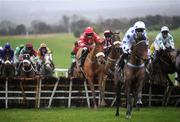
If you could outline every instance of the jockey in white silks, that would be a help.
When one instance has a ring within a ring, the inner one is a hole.
[[[123,54],[119,60],[118,59],[117,65],[121,67],[122,70],[123,68],[125,63],[124,60],[127,59],[128,55],[131,53],[131,49],[132,45],[136,42],[134,41],[138,39],[145,40],[147,45],[149,45],[149,42],[147,36],[145,28],[146,29],[144,22],[140,21],[137,21],[134,25],[134,26],[129,28],[127,32],[126,32],[124,37],[122,41],[122,46],[121,46],[123,50]],[[150,58],[150,51],[148,51],[148,55]]]
[[[165,50],[167,49],[165,48],[168,48],[175,49],[174,42],[173,38],[171,34],[169,34],[169,28],[167,26],[163,26],[161,29],[161,31],[156,37],[154,42],[152,43],[151,47],[152,51],[151,49],[151,54],[154,54],[154,58],[156,58],[156,55],[157,51],[162,50],[160,49]],[[154,46],[154,51],[152,47],[152,46]]]

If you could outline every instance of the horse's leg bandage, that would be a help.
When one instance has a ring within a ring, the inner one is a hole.
[[[96,57],[102,56],[105,57],[105,54],[102,52],[100,52],[96,54]]]

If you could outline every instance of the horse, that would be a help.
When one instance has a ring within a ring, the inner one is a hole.
[[[136,40],[134,44],[132,46],[132,51],[127,62],[124,67],[124,70],[120,71],[124,74],[122,78],[118,79],[115,81],[117,89],[116,94],[117,98],[116,99],[116,116],[119,116],[119,112],[120,98],[121,97],[120,95],[122,88],[123,84],[124,84],[126,100],[127,105],[126,118],[131,118],[132,106],[131,97],[130,93],[133,93],[134,96],[136,101],[137,108],[139,109],[139,108],[142,103],[141,99],[142,97],[142,89],[146,76],[146,70],[145,66],[144,61],[148,59],[147,53],[148,49],[148,45],[146,44],[146,40]],[[118,77],[121,77],[122,74],[120,73],[114,75],[119,75]]]
[[[108,55],[107,56],[106,62],[105,69],[106,74],[110,76],[110,78],[114,76],[114,72],[115,64],[117,60],[122,53],[122,48],[120,47],[121,43],[119,33],[113,33],[113,38],[112,36],[113,42],[113,43],[111,47]]]
[[[15,73],[15,69],[14,65],[10,62],[9,58],[7,57],[5,61],[1,66],[1,73],[2,77],[6,77],[10,78],[14,77]]]
[[[170,48],[168,48],[165,50],[160,49],[162,50],[157,51],[156,57],[157,58],[151,61],[153,62],[149,64],[149,75],[150,83],[152,84],[156,84],[164,86],[166,90],[165,91],[163,100],[162,105],[167,105],[168,98],[168,94],[169,96],[174,85],[170,78],[169,79],[169,74],[172,74],[176,72],[178,73],[178,79],[177,77],[178,82],[180,80],[179,75],[180,77],[180,57],[178,51],[175,50]]]
[[[20,77],[34,77],[35,73],[36,70],[35,70],[30,58],[30,55],[28,54],[24,54],[23,57],[22,63],[21,61],[19,65],[19,70],[20,70],[19,72],[20,74],[19,73]]]
[[[100,92],[100,99],[99,103],[100,105],[103,104],[102,98],[106,97],[104,96],[104,92],[102,88],[102,84],[101,86],[103,79],[104,68],[105,62],[105,54],[103,52],[103,45],[102,43],[100,44],[95,44],[95,46],[91,48],[84,62],[83,69],[82,73],[85,78],[90,86],[90,88],[92,92],[93,99],[94,109],[97,109],[96,99],[94,98],[96,98],[94,86],[94,83],[96,79],[98,80]],[[76,65],[78,66],[76,66],[79,70],[79,64],[78,59],[80,59],[80,54],[81,56],[82,49],[80,48],[77,53],[76,57],[77,61],[76,59]]]
[[[54,72],[54,68],[55,70],[54,65],[52,59],[52,54],[48,53],[49,54],[45,54],[43,63],[42,64],[40,67],[40,74],[44,76],[52,76]]]
[[[113,80],[114,76],[115,66],[115,64],[119,57],[122,53],[122,48],[119,46],[121,46],[121,42],[120,38],[119,33],[113,33],[112,37],[113,43],[109,50],[109,52],[107,56],[106,57],[105,70],[103,71],[105,71],[104,75],[104,79],[102,83],[103,89],[103,91],[105,91],[106,83],[107,79],[109,79]]]

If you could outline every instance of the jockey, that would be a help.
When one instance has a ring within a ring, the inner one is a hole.
[[[41,67],[43,60],[44,62],[44,57],[46,54],[50,54],[51,52],[51,51],[47,46],[45,43],[41,43],[39,48],[37,52],[38,59],[37,64],[38,62],[38,72],[40,69],[40,65]]]
[[[36,57],[37,55],[37,53],[34,49],[32,43],[27,43],[25,47],[20,51],[20,56],[19,56],[21,59],[24,54],[29,54],[31,58],[32,56]]]
[[[108,55],[110,47],[112,46],[113,42],[112,35],[113,37],[113,32],[110,30],[105,30],[104,33],[104,47],[105,55]]]
[[[140,21],[137,21],[134,25],[134,26],[129,28],[127,32],[126,32],[124,37],[122,41],[122,45],[123,53],[121,57],[118,61],[116,65],[120,66],[122,70],[123,68],[125,63],[124,60],[128,58],[128,56],[131,52],[131,48],[133,44],[134,42],[135,44],[135,40],[139,39],[142,40],[146,40],[146,44],[149,45],[149,42],[148,42],[146,33],[145,28],[146,30],[144,22]]]
[[[39,59],[44,60],[45,53],[46,54],[51,53],[51,51],[47,46],[45,43],[41,43],[43,44],[40,44],[40,46],[37,52],[37,55]]]
[[[7,60],[8,57],[9,59],[9,60],[13,65],[14,59],[13,61],[14,55],[14,50],[12,49],[10,44],[8,43],[6,43],[4,48],[1,53],[2,64],[3,63]]]
[[[14,55],[15,53],[15,62],[19,62],[19,57],[21,50],[25,47],[24,44],[20,44],[18,47],[16,47]]]
[[[71,56],[72,62],[69,70],[69,74],[71,74],[72,76],[73,70],[73,69],[76,63],[75,59],[76,57],[76,55],[79,49],[78,42],[79,41],[75,41],[74,44],[73,48],[71,52]]]
[[[156,55],[157,51],[161,50],[160,49],[164,50],[168,48],[175,49],[173,37],[170,33],[169,35],[169,28],[167,26],[163,26],[161,29],[161,31],[156,37],[155,41],[152,43],[151,48],[151,54],[154,54],[154,58],[156,58]],[[154,51],[153,49],[154,47]]]
[[[81,70],[84,63],[86,57],[89,51],[89,49],[93,47],[95,43],[98,44],[96,43],[101,43],[103,42],[100,38],[94,31],[92,27],[87,27],[84,32],[80,37],[79,41],[78,42],[79,47],[82,48],[83,48],[81,55],[80,62],[80,66]]]

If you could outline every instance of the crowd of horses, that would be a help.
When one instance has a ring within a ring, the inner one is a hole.
[[[95,98],[95,92],[94,85],[95,79],[99,84],[100,95],[99,106],[102,106],[106,104],[104,99],[105,95],[104,96],[105,85],[106,79],[109,78],[113,80],[116,87],[116,105],[117,107],[116,116],[119,116],[119,110],[121,94],[120,94],[123,89],[125,92],[127,107],[126,117],[129,118],[131,117],[132,105],[131,94],[135,97],[136,106],[138,110],[142,104],[141,97],[142,99],[142,88],[145,83],[156,84],[164,85],[167,89],[166,94],[169,89],[173,84],[168,75],[176,72],[178,75],[180,72],[180,58],[179,51],[170,49],[162,50],[158,51],[157,55],[157,59],[152,59],[151,62],[147,63],[148,57],[147,55],[148,47],[145,40],[136,40],[132,47],[132,51],[123,69],[120,68],[116,63],[121,57],[123,52],[120,46],[121,42],[119,34],[115,33],[113,35],[113,44],[110,49],[110,52],[105,57],[102,55],[97,55],[104,51],[101,44],[96,44],[94,48],[92,48],[86,58],[84,64],[82,71],[79,67],[79,61],[80,55],[82,50],[80,48],[76,56],[76,66],[74,67],[73,74],[69,78],[85,78],[89,84],[92,91],[94,108],[95,109],[97,108],[97,104]],[[166,97],[164,97],[164,101],[166,101]],[[179,77],[176,79],[179,80]]]
[[[54,66],[52,60],[52,54],[47,54],[44,56],[44,60],[40,66],[38,71],[37,68],[39,64],[37,62],[37,58],[33,57],[29,57],[31,56],[28,54],[24,54],[22,57],[21,61],[18,61],[14,63],[11,63],[8,56],[5,59],[4,63],[1,62],[0,65],[0,78],[12,78],[16,77],[31,78],[37,76],[35,75],[48,76],[52,76],[54,72]]]

